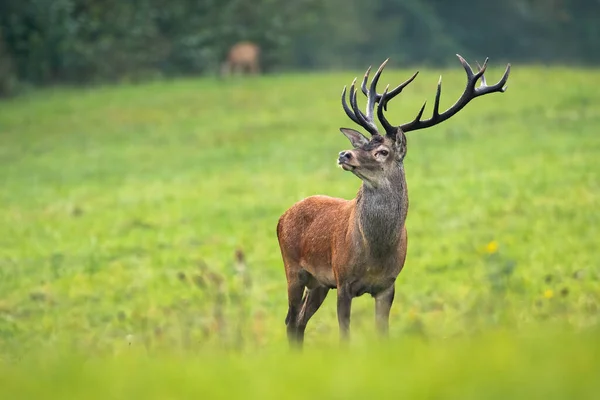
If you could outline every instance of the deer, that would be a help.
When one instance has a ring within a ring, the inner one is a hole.
[[[247,41],[243,41],[237,43],[231,47],[224,62],[221,67],[221,76],[227,76],[233,73],[238,73],[247,72],[251,74],[256,74],[260,73],[259,59],[260,55],[260,49],[258,45],[252,42]]]
[[[467,75],[466,88],[456,102],[444,112],[439,111],[442,83],[441,75],[438,82],[431,119],[422,119],[426,101],[412,121],[396,126],[389,123],[384,114],[390,101],[402,92],[417,76],[418,71],[391,91],[388,84],[382,93],[377,93],[377,84],[389,58],[382,63],[367,88],[371,66],[366,70],[360,89],[366,97],[366,109],[364,114],[357,105],[356,77],[352,83],[348,95],[350,107],[346,100],[347,89],[344,85],[341,98],[342,108],[349,119],[369,133],[371,138],[352,128],[339,128],[352,145],[352,149],[339,152],[337,159],[338,166],[359,178],[362,182],[355,198],[349,200],[323,195],[313,195],[297,202],[284,212],[278,220],[277,235],[287,282],[288,310],[285,322],[290,346],[302,348],[307,323],[322,304],[331,289],[337,289],[337,314],[340,339],[343,344],[349,340],[352,299],[368,293],[375,299],[375,328],[382,337],[389,337],[389,317],[395,294],[396,281],[406,261],[408,239],[406,225],[409,203],[404,164],[407,148],[406,132],[433,127],[447,120],[459,112],[474,98],[496,92],[505,92],[511,65],[507,64],[504,74],[495,85],[487,85],[484,75],[489,58],[474,71],[464,58],[456,54]],[[374,120],[375,112],[383,130],[379,129]]]

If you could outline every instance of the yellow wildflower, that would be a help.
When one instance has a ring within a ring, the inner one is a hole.
[[[486,245],[485,250],[488,254],[493,254],[497,252],[499,247],[497,241],[493,240]]]
[[[552,298],[554,295],[553,290],[549,289],[546,289],[544,293],[544,297],[548,299]]]

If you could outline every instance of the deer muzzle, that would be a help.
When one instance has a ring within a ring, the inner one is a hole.
[[[342,169],[347,170],[345,171],[350,171],[356,168],[358,166],[357,165],[353,163],[356,161],[356,157],[353,155],[351,151],[343,151],[339,153],[338,161],[338,165],[342,167]]]

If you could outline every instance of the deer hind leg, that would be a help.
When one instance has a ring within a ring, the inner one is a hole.
[[[306,271],[300,269],[300,270],[286,266],[286,272],[288,280],[288,312],[285,321],[287,328],[287,334],[290,345],[295,345],[299,343],[298,336],[298,319],[303,301],[303,296],[307,280]]]
[[[395,287],[393,284],[391,287],[381,292],[375,296],[375,304],[376,324],[378,332],[384,337],[388,335],[389,327],[389,317],[392,304],[394,299],[395,293]]]
[[[297,337],[299,343],[302,343],[304,338],[304,333],[308,322],[323,303],[330,289],[325,286],[317,286],[307,290],[307,294],[304,298],[303,304],[298,318]]]

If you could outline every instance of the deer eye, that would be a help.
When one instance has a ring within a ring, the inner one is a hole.
[[[389,153],[388,151],[384,149],[385,150],[381,150],[376,153],[379,154],[383,156],[387,156]]]

